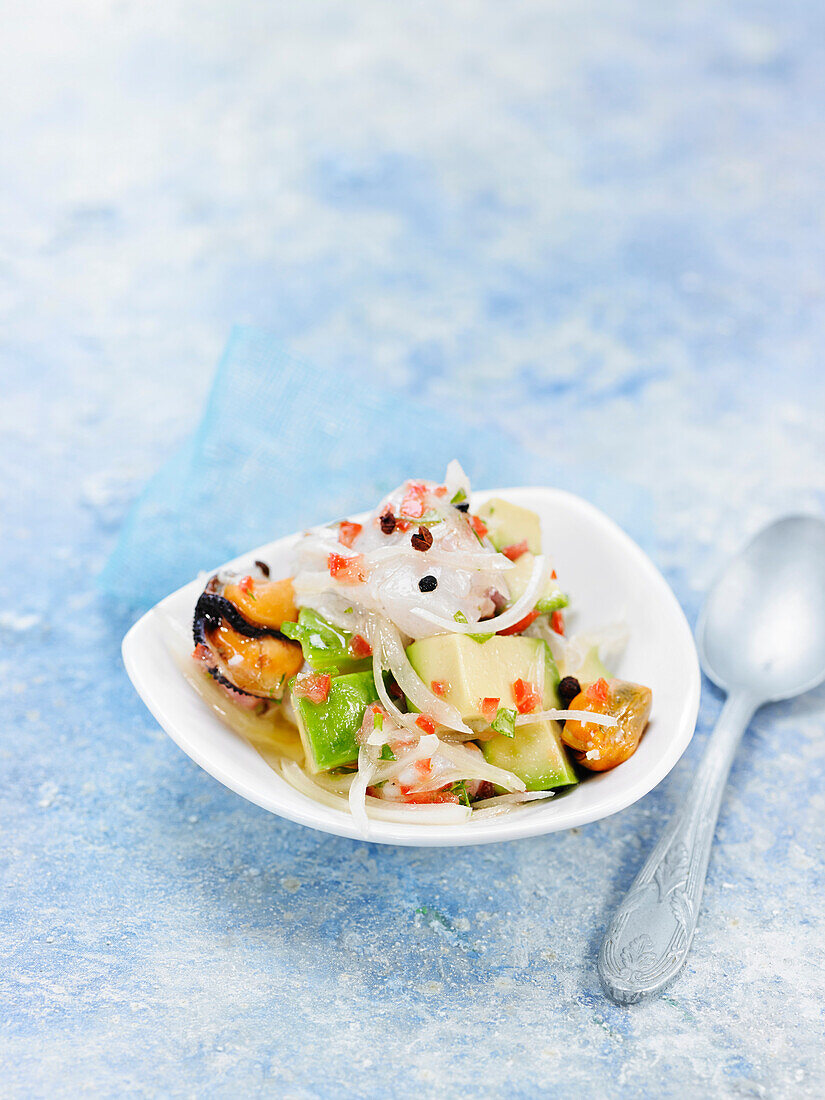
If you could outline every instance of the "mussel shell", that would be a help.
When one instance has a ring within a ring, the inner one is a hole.
[[[205,636],[205,631],[217,629],[223,619],[237,632],[251,638],[258,638],[267,636],[290,641],[280,630],[248,622],[233,603],[222,595],[206,590],[200,596],[195,608],[193,627],[193,635],[196,644],[210,644]]]
[[[217,630],[223,620],[237,633],[253,639],[269,637],[281,640],[292,646],[297,645],[278,629],[249,622],[232,602],[216,590],[221,586],[218,577],[213,575],[197,602],[193,619],[193,637],[196,646],[203,645],[211,652],[214,661],[205,661],[207,671],[214,680],[232,693],[250,700],[258,701],[269,697],[244,690],[232,682],[208,638],[208,633]]]

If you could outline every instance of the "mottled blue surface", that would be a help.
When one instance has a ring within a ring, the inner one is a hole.
[[[697,737],[679,768],[644,801],[616,818],[562,835],[475,851],[394,851],[322,836],[279,821],[220,788],[165,739],[135,696],[119,664],[119,641],[130,619],[98,598],[93,581],[140,486],[194,426],[218,355],[233,322],[257,322],[330,370],[358,369],[517,435],[526,446],[640,486],[652,502],[650,544],[691,618],[714,566],[761,521],[790,508],[825,509],[825,348],[822,188],[825,166],[825,13],[818,2],[433,4],[75,3],[53,1],[4,11],[0,171],[0,439],[2,784],[2,1092],[16,1096],[430,1096],[822,1096],[825,986],[823,868],[825,692],[760,712],[736,762],[722,813],[696,945],[686,972],[661,1000],[623,1010],[602,1000],[595,976],[594,955],[608,916],[688,782],[720,700],[706,687]]]
[[[221,360],[197,429],[149,482],[124,520],[113,552],[100,575],[101,590],[129,609],[145,610],[195,577],[253,548],[312,525],[374,508],[379,500],[411,476],[441,481],[451,460],[458,456],[472,486],[497,487],[556,484],[588,498],[650,549],[652,530],[650,496],[642,487],[616,477],[612,472],[562,463],[550,441],[540,439],[529,449],[490,416],[470,419],[453,406],[423,401],[387,379],[378,387],[370,371],[313,364],[292,354],[271,332],[250,326],[235,327]]]

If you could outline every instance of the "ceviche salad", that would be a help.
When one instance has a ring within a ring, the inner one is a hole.
[[[274,579],[263,560],[244,575],[220,572],[210,578],[194,609],[194,661],[187,661],[187,677],[231,726],[247,738],[289,783],[311,797],[350,812],[367,835],[369,818],[443,823],[508,812],[578,783],[589,772],[615,768],[634,754],[652,707],[650,688],[612,677],[603,664],[623,644],[620,627],[589,636],[568,634],[564,615],[569,601],[543,546],[539,517],[531,511],[496,497],[475,509],[467,476],[454,460],[441,483],[408,480],[387,496],[363,522],[344,520],[308,531],[296,542],[291,576]]]

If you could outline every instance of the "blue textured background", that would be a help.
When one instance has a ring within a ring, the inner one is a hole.
[[[355,364],[426,399],[499,424],[532,444],[643,486],[654,503],[650,534],[657,557],[691,618],[714,566],[760,522],[788,508],[825,508],[825,347],[822,183],[825,166],[825,13],[818,2],[434,3],[74,3],[54,1],[4,10],[0,170],[0,485],[3,892],[1,923],[3,1093],[20,1096],[131,1095],[446,1096],[821,1096],[824,1090],[823,692],[759,714],[736,762],[722,814],[699,933],[687,971],[661,1000],[624,1010],[604,1002],[595,981],[594,956],[606,919],[687,783],[720,700],[706,687],[698,735],[681,765],[653,795],[619,817],[567,834],[480,851],[390,851],[313,834],[250,807],[200,772],[155,727],[120,670],[118,646],[130,618],[100,601],[93,585],[130,501],[193,425],[231,323],[265,324],[306,356],[342,371]]]

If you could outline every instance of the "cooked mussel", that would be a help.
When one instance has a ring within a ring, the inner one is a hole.
[[[281,699],[289,678],[298,672],[303,662],[301,646],[287,638],[280,630],[282,622],[298,620],[291,578],[271,582],[266,571],[259,566],[254,572],[243,576],[217,574],[211,578],[196,605],[193,624],[195,648],[193,656],[203,662],[211,676],[241,704],[254,707],[263,699]]]
[[[616,718],[617,725],[610,727],[568,719],[564,724],[561,735],[564,742],[573,752],[575,758],[581,766],[594,771],[609,770],[628,759],[636,750],[648,721],[652,699],[652,691],[646,686],[615,678],[601,679],[589,685],[569,702],[570,711],[588,711]]]

